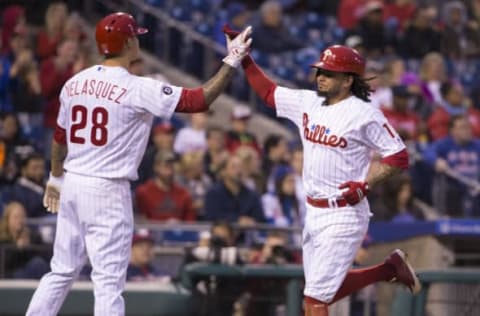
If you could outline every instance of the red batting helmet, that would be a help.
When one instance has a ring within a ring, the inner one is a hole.
[[[310,66],[313,67],[335,72],[349,73],[353,73],[358,75],[363,76],[365,69],[366,61],[356,50],[346,46],[340,45],[333,45],[324,50],[321,54],[319,60],[315,63]]]
[[[132,15],[122,12],[119,12],[108,15],[98,22],[96,26],[96,37],[97,47],[100,54],[105,55],[117,54],[120,53],[124,46],[125,42],[128,38],[147,33],[149,29],[139,27]]]

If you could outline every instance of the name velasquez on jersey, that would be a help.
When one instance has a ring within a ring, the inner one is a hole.
[[[85,79],[84,81],[79,83],[79,80],[74,80],[68,83],[65,87],[66,92],[68,97],[72,97],[76,96],[85,95],[95,96],[97,100],[101,98],[119,104],[121,103],[121,98],[126,95],[127,89],[119,86],[117,84],[113,84],[109,82],[100,81],[93,79]]]
[[[66,130],[68,153],[63,167],[69,172],[85,175],[105,178],[126,179],[132,180],[137,178],[137,169],[146,147],[154,115],[166,118],[170,118],[175,109],[181,94],[182,88],[169,85],[153,79],[131,75],[125,68],[96,65],[79,73],[66,82],[60,94],[61,105],[57,121],[58,125]]]

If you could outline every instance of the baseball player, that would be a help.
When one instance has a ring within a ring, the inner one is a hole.
[[[249,84],[269,107],[274,107],[278,116],[288,118],[299,127],[304,150],[303,182],[307,196],[307,210],[303,235],[303,259],[306,283],[304,291],[306,316],[328,316],[328,305],[369,284],[380,281],[396,281],[406,286],[415,294],[420,290],[420,284],[404,253],[397,248],[384,262],[376,266],[358,270],[349,270],[367,231],[370,214],[369,204],[366,198],[369,188],[408,166],[408,156],[404,144],[380,111],[369,105],[370,86],[362,77],[365,69],[365,60],[358,52],[345,46],[335,45],[323,50],[319,60],[311,66],[316,70],[317,91],[290,89],[278,86],[265,75],[249,55],[241,62]],[[381,163],[370,166],[371,151],[377,151],[382,157]],[[225,27],[225,31],[233,39],[236,33]]]
[[[52,148],[51,171],[44,197],[45,207],[52,212],[58,212],[56,235],[50,273],[43,277],[28,307],[27,315],[44,316],[57,314],[72,284],[88,257],[93,269],[91,275],[94,286],[95,305],[93,314],[104,316],[124,315],[124,301],[122,296],[130,254],[133,226],[133,217],[129,181],[137,178],[137,168],[144,153],[154,115],[169,119],[174,112],[205,112],[225,86],[249,48],[251,28],[246,28],[238,38],[227,46],[228,53],[220,70],[203,86],[195,89],[187,89],[170,85],[148,78],[131,75],[127,70],[131,61],[137,59],[139,54],[139,42],[137,36],[146,33],[147,29],[138,26],[131,15],[121,12],[107,15],[96,25],[96,41],[99,52],[106,57],[103,63],[84,70],[67,81],[61,90],[60,97],[61,104]]]

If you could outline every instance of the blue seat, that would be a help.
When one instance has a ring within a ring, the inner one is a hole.
[[[188,0],[187,3],[187,4],[192,10],[196,11],[200,11],[203,13],[209,13],[211,10],[210,1],[204,0]]]
[[[327,20],[325,17],[314,12],[308,12],[305,17],[306,26],[309,28],[313,28],[322,30],[326,28],[327,26]]]
[[[191,19],[192,12],[189,7],[186,7],[176,6],[170,11],[170,15],[175,19],[181,21],[190,21]]]
[[[294,71],[294,69],[290,67],[281,66],[279,67],[274,68],[274,73],[275,75],[287,80],[294,80],[295,69]]]
[[[267,67],[268,65],[268,54],[263,53],[257,50],[252,50],[251,54],[252,58],[256,61],[256,63],[262,67]]]
[[[166,5],[168,1],[166,0],[147,0],[146,2],[150,5],[151,5],[158,8],[165,8]]]
[[[204,35],[208,36],[212,36],[213,34],[213,28],[207,23],[201,23],[194,26],[195,31],[196,31]]]
[[[162,235],[163,235],[163,241],[174,242],[198,242],[199,238],[199,233],[195,231],[169,230],[171,231],[164,231]]]

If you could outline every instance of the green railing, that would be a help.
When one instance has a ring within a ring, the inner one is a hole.
[[[422,284],[422,290],[418,295],[414,296],[404,290],[399,290],[392,305],[392,309],[391,316],[423,316],[427,315],[426,309],[429,303],[434,303],[443,304],[443,315],[462,316],[475,316],[480,315],[480,269],[471,270],[469,269],[451,269],[453,270],[425,271],[418,273]],[[441,284],[445,284],[450,286],[449,292],[451,296],[448,300],[441,298],[429,297],[429,291],[431,291],[432,287]],[[467,285],[469,286],[467,291],[463,290],[463,293],[456,293],[454,286]],[[445,312],[447,305],[454,305],[457,307],[451,308],[451,312]]]

